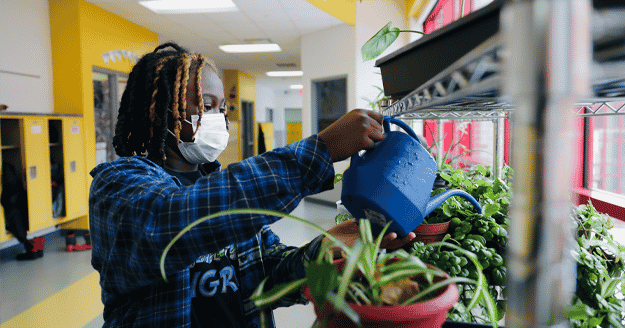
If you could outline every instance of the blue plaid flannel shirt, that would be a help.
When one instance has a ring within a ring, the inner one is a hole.
[[[218,217],[194,227],[172,246],[165,261],[165,267],[169,282],[165,283],[160,274],[159,261],[164,248],[175,235],[194,220],[222,210],[241,208],[266,208],[289,214],[305,196],[333,188],[334,169],[326,145],[316,134],[301,141],[228,166],[201,178],[194,184],[186,187],[159,166],[142,157],[124,157],[113,162],[100,164],[90,172],[93,178],[90,190],[89,203],[90,226],[92,242],[92,265],[100,274],[104,311],[105,327],[190,327],[191,300],[189,267],[199,256],[220,251],[228,246],[236,245],[241,281],[241,290],[244,298],[245,324],[249,327],[260,327],[258,311],[248,297],[265,277],[270,276],[270,285],[302,278],[307,264],[317,254],[322,235],[302,247],[288,247],[280,243],[278,238],[266,225],[276,222],[279,217],[256,215],[234,215]],[[295,293],[277,306],[306,302],[300,293]]]

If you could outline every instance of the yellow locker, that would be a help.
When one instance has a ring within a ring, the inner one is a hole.
[[[0,206],[0,243],[4,242],[8,240],[12,237],[5,229],[6,225],[4,218],[4,210],[2,206]],[[2,173],[2,167],[0,164],[0,177]],[[2,189],[2,187],[1,182],[0,185],[0,194]]]
[[[23,153],[22,151],[23,139],[21,131],[22,121],[22,116],[0,116],[0,129],[1,135],[0,139],[1,151],[1,158],[3,163],[8,163],[16,169],[18,174],[23,178],[24,171],[23,168]],[[4,219],[4,208],[1,209],[0,228],[0,242],[4,242],[14,237],[5,230],[6,223]]]
[[[63,127],[62,131],[64,148],[63,149],[64,165],[65,202],[66,218],[71,220],[88,214],[88,205],[85,176],[83,149],[83,137],[82,118],[74,117],[65,117],[62,119]]]
[[[11,236],[7,233],[5,228],[6,226],[4,218],[4,210],[2,206],[0,206],[0,243],[1,243],[8,240]],[[2,173],[2,165],[0,165],[0,177]],[[0,194],[2,190],[2,185],[0,182]],[[1,157],[1,148],[0,150],[0,159]],[[1,143],[1,138],[0,140],[0,145]]]
[[[31,232],[52,226],[54,222],[52,218],[52,196],[51,187],[50,156],[48,122],[47,117],[33,116],[25,116],[22,121],[20,130],[23,135],[24,145],[22,149],[25,169],[30,229],[28,230]]]

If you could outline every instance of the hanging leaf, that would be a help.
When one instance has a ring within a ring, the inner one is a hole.
[[[361,51],[363,61],[366,61],[377,58],[379,56],[398,38],[400,31],[398,28],[391,28],[392,21],[388,23],[388,24],[381,29],[362,46]]]
[[[338,173],[340,174],[335,174],[334,181],[334,185],[335,185],[339,182],[343,180],[343,174]]]
[[[339,274],[335,266],[328,262],[315,263],[314,261],[308,264],[306,271],[307,284],[317,304],[322,304],[326,301],[328,294],[337,285]]]

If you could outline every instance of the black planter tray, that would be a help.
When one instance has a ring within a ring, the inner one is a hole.
[[[490,4],[415,41],[399,49],[392,53],[377,60],[375,66],[380,67],[385,95],[395,99],[400,99],[429,80],[445,68],[449,66],[486,40],[496,34],[499,30],[499,16],[504,0],[495,0]]]

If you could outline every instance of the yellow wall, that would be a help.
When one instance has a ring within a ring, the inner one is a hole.
[[[158,34],[125,20],[83,0],[75,0],[61,1],[49,0],[50,25],[53,72],[54,113],[79,114],[83,115],[84,157],[84,164],[86,180],[85,193],[88,193],[91,178],[89,172],[95,165],[95,136],[92,79],[92,68],[96,66],[123,72],[129,73],[134,63],[128,60],[117,60],[107,65],[101,55],[110,51],[127,50],[140,57],[145,53],[153,50],[158,44]]]
[[[256,117],[255,102],[256,98],[255,89],[255,79],[247,73],[237,70],[224,70],[223,75],[224,93],[227,101],[230,107],[228,110],[228,116],[230,123],[229,131],[230,135],[229,142],[227,147],[218,159],[223,166],[240,161],[242,160],[243,146],[242,141],[241,102],[244,100],[253,102],[254,106],[253,111],[253,126],[256,127]],[[258,131],[255,127],[254,132],[254,143],[258,146]],[[255,156],[258,152],[258,148],[255,145]],[[232,93],[234,98],[229,98]],[[234,87],[234,93],[230,92]]]
[[[356,24],[356,1],[364,1],[362,0],[334,0],[330,1],[324,0],[307,0],[307,1],[323,11],[347,24],[352,26]],[[418,17],[426,7],[430,0],[396,0],[394,1],[405,8],[407,18],[414,17]],[[366,1],[380,1],[378,0],[363,0]]]
[[[315,6],[320,9],[345,23],[352,26],[356,24],[356,0],[334,0],[330,1],[322,0],[306,0]]]
[[[431,0],[408,0],[407,3],[407,18],[418,17],[420,17],[430,1]]]

